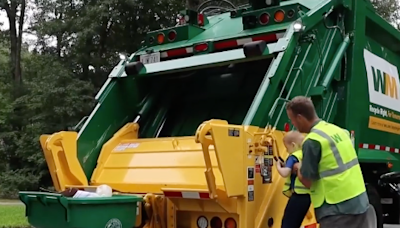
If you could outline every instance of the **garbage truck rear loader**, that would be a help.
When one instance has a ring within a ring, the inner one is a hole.
[[[284,181],[275,170],[273,156],[288,158],[282,140],[286,130],[294,129],[285,113],[285,103],[294,96],[304,95],[312,98],[320,118],[348,129],[359,157],[371,204],[375,212],[368,217],[380,228],[384,222],[399,223],[398,173],[400,169],[399,156],[400,114],[398,66],[400,62],[400,33],[376,13],[368,0],[299,0],[277,1],[250,0],[248,6],[236,7],[228,1],[205,1],[197,11],[189,10],[182,11],[175,27],[149,32],[140,50],[120,61],[96,97],[97,104],[92,113],[77,125],[76,131],[65,131],[41,136],[40,140],[55,188],[60,191],[73,187],[89,191],[102,184],[110,185],[114,191],[113,197],[89,198],[70,198],[55,194],[39,192],[20,192],[20,198],[26,205],[26,214],[30,223],[37,228],[68,227],[80,228],[117,227],[239,228],[262,227],[279,228],[287,198],[281,193]],[[303,222],[304,228],[318,227],[311,207]]]

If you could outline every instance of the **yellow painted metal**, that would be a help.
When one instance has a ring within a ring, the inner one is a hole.
[[[137,210],[136,219],[135,227],[139,227],[141,226],[143,221],[142,222],[143,208],[141,207],[141,203],[138,202],[138,206]]]
[[[174,228],[178,227],[176,225],[177,222],[176,217],[176,207],[174,203],[170,200],[168,198],[167,203],[167,227],[170,228]]]
[[[267,227],[268,221],[274,220],[271,228],[279,228],[287,199],[282,193],[283,180],[272,166],[272,183],[263,184],[261,173],[256,172],[254,180],[250,183],[247,176],[247,168],[256,166],[256,157],[262,156],[269,145],[273,144],[273,153],[287,159],[287,154],[282,141],[285,132],[275,130],[268,127],[264,129],[252,126],[229,125],[225,120],[209,120],[200,125],[194,137],[159,138],[153,139],[138,139],[139,126],[131,122],[122,128],[104,145],[96,168],[91,180],[91,185],[108,184],[117,192],[142,194],[145,200],[144,209],[150,218],[146,223],[145,228],[156,228],[197,227],[196,223],[199,216],[206,216],[209,222],[213,216],[218,216],[224,221],[227,217],[235,218],[239,228],[254,227],[258,228]],[[61,143],[53,143],[51,149],[45,146],[47,136],[42,136],[41,140],[49,167],[52,171],[53,167],[66,167],[73,170],[72,162],[67,166],[59,166],[61,158],[68,156],[61,156],[66,148],[73,152],[72,147],[60,146],[66,143],[75,144],[70,141],[75,137],[72,133],[63,132],[64,137],[55,138]],[[62,172],[52,173],[54,183],[59,184],[60,188],[67,185],[80,185],[83,189],[88,183],[78,183],[75,172],[68,172],[62,168]],[[210,199],[165,198],[163,191],[210,193]],[[304,220],[303,225],[315,224],[314,211],[310,205],[310,211]],[[253,185],[254,191],[254,201],[248,198],[249,185]],[[234,129],[238,134],[233,136],[227,132]],[[58,156],[54,156],[52,151],[59,151]]]
[[[195,142],[194,137],[167,138],[149,139],[138,139],[128,132],[134,132],[133,128],[138,129],[137,125],[131,124],[124,127],[120,130],[104,145],[100,156],[98,160],[98,164],[92,176],[91,183],[95,185],[106,183],[121,192],[152,193],[162,193],[162,188],[175,189],[189,189],[200,191],[208,192],[207,184],[204,178],[204,157],[201,145]],[[216,174],[216,180],[219,186],[223,188],[222,178],[218,169],[215,153],[211,153],[211,158]],[[125,148],[121,146],[131,145]]]
[[[51,176],[56,190],[59,191],[65,190],[65,185],[75,185],[86,186],[88,185],[88,181],[79,162],[77,158],[77,132],[67,132],[63,131],[50,135],[43,135],[40,137],[40,141]]]
[[[165,210],[166,208],[166,201],[165,197],[160,195],[156,195],[149,193],[144,198],[146,214],[150,217],[149,221],[144,225],[144,228],[166,228],[167,215]]]

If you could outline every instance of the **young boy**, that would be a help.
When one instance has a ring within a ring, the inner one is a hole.
[[[302,185],[298,179],[293,168],[294,164],[300,162],[302,158],[301,146],[304,139],[304,136],[300,133],[296,131],[291,131],[286,134],[283,140],[285,146],[289,155],[289,156],[284,165],[279,160],[276,167],[278,171],[281,176],[287,178],[283,190],[283,194],[290,198],[289,199],[284,212],[281,228],[300,228],[303,220],[307,213],[311,203],[311,201],[309,193],[309,189]]]

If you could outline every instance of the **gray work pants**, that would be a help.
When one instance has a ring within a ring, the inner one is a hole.
[[[356,215],[339,215],[329,216],[321,219],[319,223],[320,224],[320,228],[362,228],[377,227],[375,226],[371,226],[368,224],[367,213],[366,211],[365,213]]]

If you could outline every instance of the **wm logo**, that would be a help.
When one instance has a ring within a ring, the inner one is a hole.
[[[331,138],[337,143],[341,142],[342,140],[339,134],[333,134],[335,135],[331,135]]]
[[[375,91],[380,92],[383,94],[392,98],[398,99],[398,89],[396,81],[396,79],[390,75],[382,71],[371,66],[373,74],[373,78],[374,86]]]

